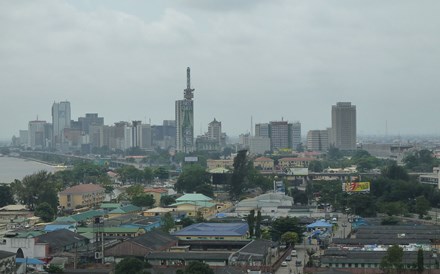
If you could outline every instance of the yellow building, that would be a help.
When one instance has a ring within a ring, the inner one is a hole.
[[[161,197],[166,196],[168,193],[169,192],[165,189],[161,188],[146,188],[144,189],[144,193],[146,193],[152,195],[155,201],[155,206],[159,206],[160,205]]]
[[[105,189],[99,185],[91,184],[80,184],[66,189],[58,194],[59,198],[59,202],[60,206],[64,209],[74,209],[80,207],[92,207],[99,206],[103,201],[105,197]]]
[[[176,199],[176,203],[169,206],[176,208],[175,211],[181,213],[186,213],[187,216],[193,217],[197,216],[197,212],[201,212],[204,217],[210,216],[216,212],[216,205],[213,201],[213,199],[207,196],[200,194],[195,193],[193,194],[186,194]]]
[[[300,167],[305,168],[309,166],[309,163],[316,159],[310,158],[295,158],[287,157],[289,158],[283,158],[278,160],[280,168],[284,170],[284,169]]]
[[[253,162],[254,167],[259,170],[264,171],[273,171],[274,169],[274,160],[270,158],[264,157],[258,157],[260,158],[256,158]]]

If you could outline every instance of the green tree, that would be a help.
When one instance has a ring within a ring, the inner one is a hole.
[[[395,271],[398,273],[403,267],[402,261],[403,259],[403,248],[402,248],[397,245],[392,245],[394,246],[389,247],[385,256],[383,257],[380,265],[381,269],[385,270],[387,273],[391,273]]]
[[[167,212],[166,214],[162,216],[161,221],[162,225],[161,226],[162,230],[168,233],[172,229],[175,227],[175,224],[173,216],[172,217],[171,213]]]
[[[210,183],[210,176],[202,166],[196,164],[194,165],[189,165],[185,166],[182,172],[178,178],[175,186],[178,192],[194,192],[199,185],[206,184]]]
[[[326,157],[327,160],[332,161],[336,161],[342,158],[343,156],[339,149],[333,146],[331,146],[328,151]]]
[[[308,169],[313,172],[321,172],[323,171],[323,167],[321,161],[317,160],[314,160],[309,163]]]
[[[348,198],[347,205],[351,209],[354,214],[359,215],[363,217],[372,217],[376,216],[377,211],[376,206],[376,201],[374,196],[370,194],[362,193],[353,193],[355,194],[351,194]]]
[[[417,271],[421,273],[423,273],[424,269],[424,256],[423,249],[419,249],[417,255]]]
[[[49,266],[45,267],[44,266],[45,271],[47,271],[49,273],[64,273],[64,269],[60,266],[58,265],[50,264]]]
[[[303,227],[299,225],[298,220],[296,217],[284,217],[276,219],[272,224],[271,231],[272,238],[275,242],[280,240],[282,235],[287,232],[294,232],[298,234],[299,240],[301,240],[301,236],[304,231]]]
[[[266,228],[262,230],[261,238],[267,240],[271,240],[272,236],[271,237],[271,233],[269,229]]]
[[[286,232],[281,235],[281,242],[283,242],[287,244],[285,245],[291,246],[291,245],[295,246],[295,243],[297,243],[299,238],[297,233],[295,232]]]
[[[240,150],[234,160],[233,165],[234,169],[232,175],[230,179],[230,196],[234,199],[238,199],[243,193],[245,189],[249,164],[247,157],[247,150]]]
[[[182,225],[182,227],[186,227],[195,223],[194,220],[189,217],[185,217],[180,220],[180,225]]]
[[[154,173],[152,169],[148,167],[145,167],[143,171],[143,177],[145,178],[143,178],[145,182],[150,183],[153,181],[154,177]]]
[[[169,179],[169,172],[166,168],[162,167],[160,167],[156,169],[153,172],[155,177],[156,177],[161,180],[164,180]]]
[[[47,202],[52,208],[57,208],[58,203],[58,199],[57,192],[59,186],[56,183],[55,178],[52,174],[45,171],[41,171],[32,175],[25,176],[22,181],[16,180],[11,183],[11,187],[19,202],[28,206],[30,210],[34,210],[37,205],[43,202]]]
[[[210,197],[214,197],[214,192],[212,186],[208,184],[203,184],[196,186],[195,191],[196,192],[204,195]]]
[[[15,204],[15,202],[13,196],[13,192],[10,186],[6,184],[0,184],[0,207],[3,207],[7,205],[14,204]]]
[[[415,209],[417,214],[419,214],[419,218],[423,218],[423,216],[427,214],[428,210],[432,209],[431,208],[429,201],[423,196],[417,196],[415,202],[416,202]]]
[[[39,217],[45,222],[50,222],[54,219],[55,213],[54,209],[47,203],[45,202],[41,202],[36,208],[35,212],[35,216]]]
[[[255,230],[255,237],[258,239],[262,238],[261,237],[261,225],[262,217],[261,212],[262,211],[258,210],[256,219]]]
[[[201,262],[195,261],[193,261],[188,264],[182,273],[185,274],[214,274],[214,271],[206,264]]]
[[[131,201],[133,205],[140,207],[151,207],[155,204],[155,200],[153,196],[150,194],[144,193],[134,195]]]
[[[122,167],[117,169],[116,172],[119,176],[120,180],[124,183],[140,183],[144,182],[145,178],[144,175],[144,171],[139,169],[134,166],[130,165],[126,165]]]
[[[399,215],[403,215],[407,213],[408,211],[407,205],[400,201],[396,201],[398,202],[385,202],[380,204],[379,207],[380,211],[388,215],[388,216]]]
[[[118,263],[115,268],[115,274],[124,274],[128,273],[133,274],[139,274],[146,273],[144,269],[150,267],[150,265],[146,263],[139,259],[131,257],[127,257],[129,258],[125,258]]]
[[[169,195],[164,195],[166,196],[162,196],[160,202],[161,206],[168,206],[176,202],[175,198],[173,196]]]
[[[409,180],[409,176],[407,172],[404,167],[399,166],[395,163],[391,163],[393,164],[387,166],[382,172],[382,175],[387,178],[394,180],[402,180],[406,181]]]
[[[402,160],[405,164],[406,168],[407,168],[413,171],[420,172],[431,172],[433,167],[438,165],[439,161],[438,160],[434,158],[432,151],[425,149],[421,149],[423,150],[418,151],[407,156]]]
[[[144,193],[144,188],[143,186],[139,184],[129,186],[126,190],[126,193],[129,199],[132,199],[133,196],[139,195]]]
[[[247,221],[249,230],[249,236],[252,238],[254,236],[255,220],[255,210],[252,209],[248,215],[247,217]]]

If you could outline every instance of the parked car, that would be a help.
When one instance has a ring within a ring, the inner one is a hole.
[[[289,264],[285,261],[284,260],[281,264],[282,267],[287,267],[288,265]]]
[[[302,261],[301,260],[297,260],[295,263],[296,266],[301,266],[302,265]]]
[[[291,261],[292,259],[292,257],[290,255],[286,257],[285,261]]]
[[[294,248],[291,252],[291,256],[293,257],[297,257],[297,252]]]

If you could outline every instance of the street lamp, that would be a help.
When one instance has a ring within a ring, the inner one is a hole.
[[[342,224],[343,230],[343,238],[347,237],[345,235],[345,229],[347,226],[347,224],[345,223]]]

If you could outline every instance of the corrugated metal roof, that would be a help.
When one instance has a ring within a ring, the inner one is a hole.
[[[243,236],[247,234],[248,230],[248,223],[197,223],[184,228],[181,230],[174,233],[174,235],[179,236]]]

